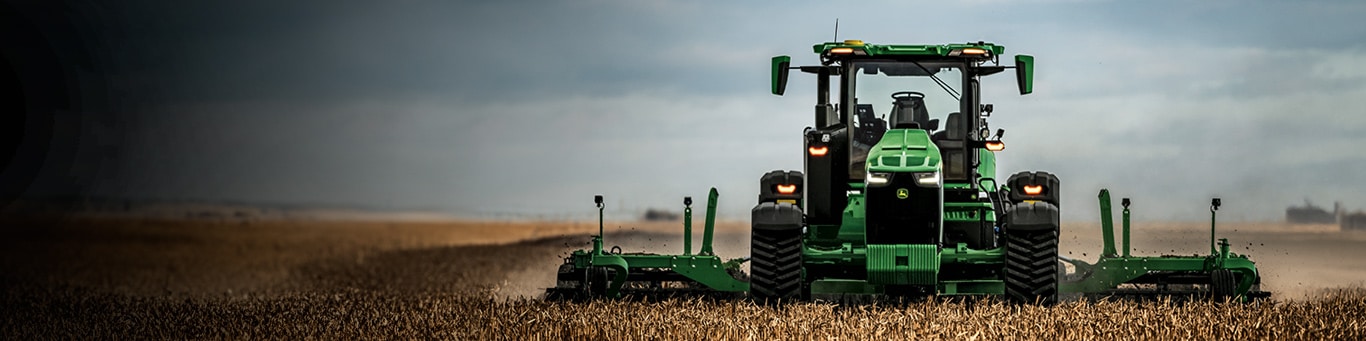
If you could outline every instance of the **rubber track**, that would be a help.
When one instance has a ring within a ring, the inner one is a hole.
[[[1054,304],[1057,300],[1057,285],[1058,281],[1057,262],[1057,231],[1046,230],[1044,231],[1018,231],[1007,234],[1006,267],[1006,294],[1012,300],[1022,303]]]
[[[754,231],[752,237],[750,287],[751,295],[757,300],[791,300],[799,298],[801,287],[801,241],[800,230],[788,231]]]

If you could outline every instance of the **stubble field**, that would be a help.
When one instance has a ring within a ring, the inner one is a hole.
[[[1273,300],[1257,304],[1190,303],[1070,302],[1051,307],[1016,306],[989,301],[935,301],[877,306],[841,307],[821,304],[757,305],[743,301],[674,300],[659,302],[543,302],[534,296],[553,283],[553,272],[566,251],[586,247],[595,223],[260,221],[212,221],[120,219],[67,219],[63,220],[6,220],[0,230],[0,283],[6,290],[0,301],[0,335],[7,339],[95,338],[184,339],[300,338],[591,339],[1094,339],[1138,338],[1184,339],[1272,338],[1277,339],[1362,339],[1366,334],[1366,233],[1337,231],[1329,226],[1286,226],[1275,224],[1221,224],[1221,237],[1229,237],[1237,252],[1250,254],[1264,272],[1264,289],[1276,292]],[[1137,255],[1203,253],[1208,247],[1207,224],[1139,224],[1133,235]],[[677,223],[609,223],[607,245],[620,245],[627,251],[680,252],[681,240]],[[1066,224],[1062,238],[1062,254],[1093,261],[1099,248],[1099,231],[1091,224]],[[747,255],[748,236],[745,224],[727,223],[719,226],[716,249],[723,258]]]

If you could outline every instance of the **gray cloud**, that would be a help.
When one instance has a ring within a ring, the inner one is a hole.
[[[594,2],[446,3],[291,2],[287,4],[247,2],[118,5],[108,10],[124,20],[111,23],[126,34],[116,38],[131,75],[149,78],[151,89],[171,100],[321,100],[422,95],[476,99],[520,99],[526,96],[569,95],[605,95],[649,87],[669,91],[724,93],[739,88],[732,82],[714,81],[739,74],[759,75],[763,70],[733,63],[708,63],[736,55],[763,56],[747,45],[729,46],[726,30],[749,20],[745,11],[720,11],[680,4]]]
[[[127,142],[119,149],[116,179],[97,186],[97,194],[153,198],[183,198],[481,212],[563,213],[584,211],[585,197],[605,193],[621,208],[675,207],[679,196],[702,197],[711,185],[723,190],[723,215],[745,217],[763,171],[800,168],[799,132],[809,122],[814,82],[796,73],[786,97],[768,96],[768,56],[789,53],[797,63],[816,64],[810,45],[832,38],[834,17],[841,17],[840,37],[878,42],[933,43],[987,40],[1039,57],[1037,93],[1018,97],[1008,76],[987,79],[986,100],[997,105],[992,125],[1010,130],[1000,172],[1044,168],[1065,176],[1068,219],[1093,219],[1095,191],[1105,185],[1138,199],[1151,219],[1202,219],[1208,195],[1228,196],[1230,215],[1240,219],[1277,219],[1280,209],[1308,197],[1366,207],[1361,180],[1350,180],[1363,166],[1366,73],[1361,55],[1366,29],[1354,23],[1366,10],[1356,3],[1016,2],[948,4],[796,4],[774,7],[755,4],[591,1],[587,2],[468,3],[246,2],[98,5],[79,6],[103,52],[115,91],[132,99],[119,113]]]

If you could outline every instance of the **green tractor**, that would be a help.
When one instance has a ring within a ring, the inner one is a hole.
[[[1255,264],[1245,255],[1231,253],[1226,238],[1215,244],[1214,214],[1221,202],[1216,197],[1211,204],[1211,251],[1209,255],[1143,257],[1129,255],[1129,199],[1123,199],[1123,254],[1116,252],[1108,191],[1100,191],[1104,248],[1095,264],[1058,256],[1060,179],[1048,172],[1018,172],[1001,181],[996,174],[995,153],[1004,149],[1003,130],[992,131],[986,122],[994,108],[980,100],[980,78],[1013,69],[1021,96],[1032,91],[1033,57],[1017,54],[1014,66],[999,65],[1005,47],[985,42],[941,45],[877,45],[851,40],[814,45],[822,65],[792,67],[788,56],[772,58],[772,93],[783,95],[791,68],[816,75],[815,124],[804,131],[804,171],[772,171],[761,176],[758,203],[751,211],[751,257],[726,260],[711,251],[718,192],[710,190],[701,250],[693,253],[691,198],[684,198],[683,249],[681,254],[622,253],[618,247],[606,248],[602,228],[603,197],[595,198],[600,220],[592,249],[575,251],[558,267],[556,286],[545,291],[548,299],[573,299],[701,295],[775,301],[806,299],[845,302],[960,295],[1004,297],[1014,302],[1049,304],[1065,298],[1150,297],[1175,296],[1246,300],[1266,298]],[[832,77],[838,89],[832,102]],[[740,270],[749,261],[749,274]]]
[[[1004,129],[992,133],[987,121],[994,107],[980,100],[980,78],[1013,68],[1021,96],[1032,92],[1032,56],[1016,55],[1014,67],[999,65],[1005,47],[985,42],[939,45],[874,45],[855,40],[814,45],[822,65],[791,67],[788,55],[772,58],[772,93],[784,94],[790,68],[816,75],[815,124],[804,131],[804,171],[773,171],[761,176],[758,203],[752,210],[750,296],[759,300],[817,299],[835,301],[861,300],[868,297],[909,297],[967,295],[1003,295],[1013,301],[1049,303],[1058,299],[1059,179],[1048,172],[1020,172],[1000,181],[996,173],[995,152],[1002,150]]]

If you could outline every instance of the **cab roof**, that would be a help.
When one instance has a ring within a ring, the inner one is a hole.
[[[827,42],[814,45],[813,52],[823,55],[836,54],[846,51],[850,54],[861,56],[928,56],[971,57],[990,58],[1004,53],[1004,46],[985,42],[935,45],[891,45],[869,44],[859,40],[846,40],[842,42]],[[986,52],[980,55],[976,53]]]

